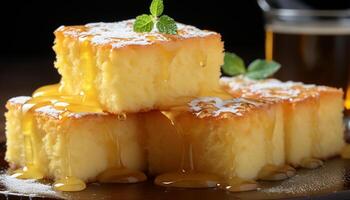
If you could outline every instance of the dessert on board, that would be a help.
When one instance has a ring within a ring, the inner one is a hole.
[[[172,18],[163,14],[163,0],[153,0],[150,9],[151,14],[145,14],[129,20],[109,23],[94,23],[78,26],[61,26],[55,32],[54,50],[56,54],[55,68],[62,77],[59,83],[41,87],[30,96],[14,97],[7,102],[6,125],[7,149],[5,158],[11,167],[7,172],[18,179],[49,179],[56,190],[65,191],[80,191],[86,189],[86,183],[96,182],[107,183],[138,183],[154,177],[154,183],[165,187],[198,188],[216,187],[233,192],[257,190],[259,180],[277,181],[292,177],[300,167],[312,169],[321,166],[324,160],[339,155],[344,148],[342,113],[343,109],[342,90],[334,88],[267,79],[281,67],[274,61],[256,60],[246,69],[241,59],[233,53],[224,53],[224,46],[220,34],[175,22]],[[234,77],[230,78],[220,78],[221,72]]]

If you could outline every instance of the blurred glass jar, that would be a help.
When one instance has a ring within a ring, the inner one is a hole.
[[[312,83],[332,86],[342,88],[346,91],[347,95],[346,107],[350,110],[350,10],[349,1],[327,1],[325,5],[320,1],[295,0],[291,1],[281,0],[258,0],[258,4],[264,12],[266,22],[265,27],[266,34],[265,49],[266,59],[272,59],[282,64],[282,69],[275,75],[278,79],[285,80],[302,81],[306,83]]]

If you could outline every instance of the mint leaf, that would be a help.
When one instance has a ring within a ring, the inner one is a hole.
[[[177,34],[177,27],[176,23],[174,19],[166,15],[164,15],[160,17],[156,25],[159,31],[159,32],[167,34]]]
[[[281,65],[278,63],[274,61],[268,61],[260,59],[255,59],[248,67],[248,69],[246,75],[248,78],[255,79],[263,79],[268,77],[272,75],[280,69]]]
[[[134,31],[137,32],[149,32],[153,30],[154,24],[152,16],[144,14],[143,15],[137,16],[133,26]]]
[[[232,76],[233,76],[246,73],[244,61],[240,58],[240,57],[233,53],[225,52],[224,60],[224,64],[222,67],[223,72],[227,75]]]
[[[163,0],[153,0],[150,6],[150,10],[151,14],[155,17],[159,17],[163,12],[164,8]]]
[[[137,17],[134,23],[133,28],[135,32],[150,32],[152,31],[155,23],[157,28],[160,33],[169,34],[177,34],[177,26],[175,20],[170,17],[166,15],[162,15],[164,8],[163,0],[153,0],[150,6],[150,9],[151,15],[148,15],[144,14]]]

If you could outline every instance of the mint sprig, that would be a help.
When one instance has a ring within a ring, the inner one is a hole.
[[[246,68],[244,62],[240,57],[233,53],[225,52],[224,63],[224,65],[222,65],[222,70],[226,75],[231,76],[243,75],[251,79],[257,79],[255,80],[263,79],[267,78],[271,76],[279,70],[281,66],[280,64],[274,61],[270,61],[261,59],[257,59],[253,61],[253,62],[249,64],[248,68]]]
[[[233,76],[245,73],[246,71],[244,62],[240,57],[233,53],[225,52],[224,60],[224,64],[222,67],[223,72],[227,75],[232,76]]]
[[[278,63],[274,61],[270,61],[259,59],[255,59],[248,67],[248,69],[246,75],[248,78],[255,79],[263,79],[267,78],[275,73],[280,69],[281,65]]]
[[[175,34],[177,33],[177,29],[176,22],[170,17],[166,15],[164,15],[160,17],[158,23],[156,25],[159,32],[167,34]]]
[[[152,31],[154,24],[152,17],[148,15],[144,14],[143,15],[137,16],[137,17],[134,24],[134,29],[140,30],[138,31],[140,32],[148,32]]]
[[[158,17],[163,13],[164,9],[164,7],[163,0],[153,0],[150,6],[150,11],[152,16],[157,17]]]
[[[167,15],[161,15],[163,14],[164,8],[163,0],[153,0],[150,6],[150,13],[152,14],[143,14],[136,17],[133,28],[135,32],[139,32],[142,33],[147,32],[151,32],[153,29],[155,25],[156,27],[160,33],[169,34],[177,34],[177,26],[175,20]]]

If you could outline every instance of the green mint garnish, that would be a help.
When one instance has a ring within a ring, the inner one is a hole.
[[[177,29],[176,22],[170,17],[166,15],[164,15],[160,17],[158,23],[156,25],[159,32],[167,34],[175,34],[177,33]]]
[[[223,72],[227,75],[232,76],[233,76],[246,73],[244,61],[240,58],[240,57],[233,53],[225,52],[224,60],[224,64],[222,67]]]
[[[158,17],[163,13],[164,7],[163,0],[153,0],[150,6],[150,11],[152,15],[152,16],[157,17]]]
[[[163,0],[153,0],[150,6],[150,15],[146,14],[141,15],[137,17],[136,18],[133,28],[135,32],[151,32],[153,29],[155,25],[156,27],[160,33],[169,34],[177,34],[177,27],[176,23],[174,19],[166,15],[162,15],[164,8]]]
[[[137,17],[135,22],[134,25],[134,30],[138,30],[138,32],[148,32],[152,31],[154,24],[152,17],[148,15],[144,14]]]
[[[224,65],[222,66],[222,70],[226,75],[231,76],[242,75],[247,77],[251,79],[263,79],[267,78],[271,76],[279,70],[281,66],[280,64],[274,61],[270,61],[259,59],[254,60],[253,62],[249,64],[248,68],[246,69],[244,62],[240,57],[233,53],[230,53],[226,52],[225,54],[224,61]]]
[[[248,67],[248,71],[246,74],[247,77],[253,79],[263,79],[267,78],[275,73],[280,69],[281,65],[278,63],[274,61],[270,61],[259,59],[255,59]]]

